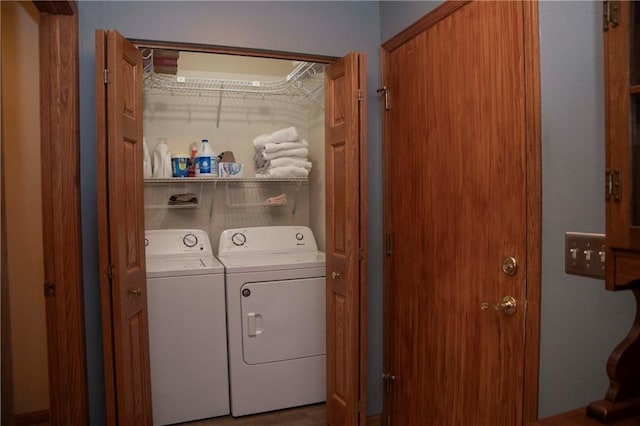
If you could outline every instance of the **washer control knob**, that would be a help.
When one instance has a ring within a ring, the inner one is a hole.
[[[198,244],[198,239],[196,235],[191,233],[187,234],[183,237],[183,242],[185,246],[190,248],[196,246],[197,242]]]
[[[304,234],[299,232],[295,235],[296,240],[301,241],[303,240],[304,236]]]
[[[243,246],[246,242],[246,236],[242,233],[234,233],[231,238],[231,242],[232,241],[234,245],[239,246]]]

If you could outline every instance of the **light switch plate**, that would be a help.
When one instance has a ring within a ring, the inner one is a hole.
[[[605,234],[570,232],[565,232],[565,272],[571,274],[603,279],[605,278]]]

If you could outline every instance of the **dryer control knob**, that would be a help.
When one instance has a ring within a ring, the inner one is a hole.
[[[295,236],[296,240],[300,241],[303,240],[304,236],[303,233],[298,232]]]
[[[243,246],[246,242],[246,236],[242,233],[234,233],[231,238],[231,242],[232,241],[234,245],[239,246]]]

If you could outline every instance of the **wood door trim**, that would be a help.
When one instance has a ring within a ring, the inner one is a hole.
[[[47,13],[53,15],[73,15],[77,13],[77,6],[75,1],[32,1],[40,13]]]
[[[383,295],[383,337],[383,374],[390,374],[394,362],[391,343],[393,326],[392,317],[394,319],[392,298],[391,275],[391,262],[390,251],[391,235],[390,231],[391,225],[390,221],[391,207],[387,199],[392,190],[389,177],[389,164],[384,160],[382,165],[383,179]],[[385,113],[384,95],[380,100],[382,113],[383,158],[390,158],[391,142],[389,115]],[[381,77],[383,83],[388,81],[389,71],[389,59],[390,51],[383,46],[380,53],[381,59]],[[390,418],[392,405],[389,397],[385,396],[386,384],[383,378],[383,411],[382,415],[386,420],[386,424],[390,424]]]
[[[541,173],[540,95],[539,32],[538,0],[524,1],[525,77],[525,117],[527,162],[526,168],[527,226],[527,274],[526,283],[527,313],[525,325],[523,419],[525,424],[537,418],[538,402],[540,330],[541,270],[541,225],[542,215],[541,198],[542,194]],[[448,1],[432,11],[381,46],[382,81],[385,82],[389,73],[389,54],[404,43],[448,16],[469,2]],[[392,318],[391,288],[390,279],[391,275],[389,257],[385,255],[383,295],[385,318]],[[392,365],[390,342],[393,325],[388,319],[384,323],[383,337],[384,359],[384,371],[388,372]],[[388,115],[383,115],[383,157],[387,158],[391,148]],[[385,197],[383,209],[384,237],[390,233],[389,217],[392,208]],[[386,166],[383,162],[383,189],[385,194],[389,194],[391,190]],[[389,416],[390,408],[388,398],[384,398],[383,414]]]
[[[15,416],[15,422],[16,426],[21,426],[38,425],[50,422],[50,409],[37,411],[19,414]]]
[[[106,66],[106,32],[96,29],[95,53],[96,69],[95,89],[96,107],[96,158],[97,197],[98,213],[97,217],[98,231],[99,273],[101,308],[102,329],[103,363],[105,386],[105,407],[107,424],[117,424],[117,414],[113,336],[113,326],[111,284],[108,275],[108,267],[110,255],[109,238],[109,225],[107,191],[108,187],[106,178],[107,173],[106,110],[106,87],[99,77]]]
[[[419,34],[423,32],[443,19],[450,15],[463,6],[469,3],[472,0],[465,0],[459,1],[455,0],[451,0],[444,3],[427,14],[412,24],[390,39],[382,44],[382,49],[388,52],[391,52]]]
[[[206,53],[236,55],[266,58],[271,59],[293,60],[328,64],[340,59],[338,57],[289,52],[261,49],[241,48],[235,47],[176,42],[159,41],[139,39],[128,39],[126,40],[139,48],[146,47],[150,48],[180,50]]]
[[[367,319],[368,312],[367,307],[368,290],[367,279],[368,262],[367,264],[368,244],[368,211],[367,192],[368,186],[367,181],[368,177],[367,168],[367,103],[359,101],[360,106],[359,111],[360,138],[359,143],[359,169],[360,189],[359,193],[360,225],[360,255],[359,273],[360,281],[359,286],[360,292],[359,296],[360,316],[359,330],[360,338],[360,361],[359,395],[360,413],[360,425],[368,424],[366,413],[367,395]],[[360,61],[359,82],[360,98],[366,100],[367,96],[366,71],[366,59],[363,54]]]
[[[4,170],[4,143],[3,139],[4,129],[2,118],[2,109],[0,106],[0,254],[1,269],[0,292],[0,338],[1,342],[0,357],[2,364],[0,368],[0,374],[2,379],[0,381],[1,401],[0,416],[2,426],[13,426],[15,421],[14,410],[13,380],[11,340],[11,327],[9,311],[9,297],[8,268],[6,227],[6,205],[5,194],[6,180]],[[2,93],[2,84],[0,79],[0,93]]]
[[[525,424],[537,419],[538,405],[539,371],[541,281],[542,198],[542,159],[541,155],[540,76],[539,28],[538,1],[523,1],[524,5],[525,93],[526,168],[527,226],[527,253],[526,300],[525,346],[523,419]]]
[[[46,298],[46,311],[47,325],[51,415],[51,424],[84,425],[88,423],[88,400],[85,343],[82,265],[82,241],[80,215],[79,107],[78,76],[78,17],[75,11],[75,2],[60,2],[54,10],[48,9],[40,14],[40,110],[41,122],[43,241],[45,270],[45,282],[55,283],[55,296]],[[36,6],[40,9],[43,3],[36,2]]]

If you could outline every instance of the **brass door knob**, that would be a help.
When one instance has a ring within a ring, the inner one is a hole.
[[[340,272],[332,272],[332,278],[335,279],[340,279],[342,276]]]
[[[129,293],[133,295],[140,296],[141,296],[142,292],[142,290],[141,288],[137,288],[135,289],[129,289]]]
[[[500,303],[496,304],[491,304],[484,301],[481,305],[481,309],[484,311],[490,308],[492,308],[497,311],[500,311],[509,316],[515,315],[517,308],[517,301],[511,296],[505,296]]]

